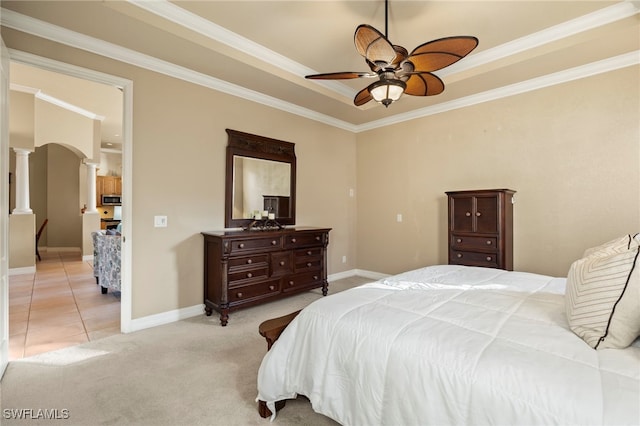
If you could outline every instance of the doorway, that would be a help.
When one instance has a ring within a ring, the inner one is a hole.
[[[131,220],[127,219],[131,217],[131,188],[132,164],[131,160],[132,148],[131,144],[132,132],[132,82],[121,78],[89,70],[19,51],[10,51],[10,59],[11,63],[32,67],[49,72],[90,82],[102,84],[118,90],[120,94],[122,120],[119,135],[121,140],[122,174],[122,197],[123,203],[121,212],[122,216],[122,233],[123,237],[121,265],[122,272],[121,276],[122,286],[120,295],[120,332],[127,332],[131,330],[131,240],[130,236],[132,232]],[[0,314],[8,322],[10,306],[6,308]],[[2,221],[8,222],[8,212],[3,212]],[[118,149],[111,146],[104,148],[113,153]],[[66,258],[66,254],[58,253],[58,258],[62,261]],[[105,143],[114,143],[106,139]],[[4,151],[3,156],[9,153]],[[82,260],[78,263],[82,265]]]

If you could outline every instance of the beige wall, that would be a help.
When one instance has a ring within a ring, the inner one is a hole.
[[[80,158],[73,152],[63,146],[56,144],[48,144],[48,148],[47,199],[47,216],[49,220],[47,227],[47,247],[78,248],[83,246],[82,227],[82,217],[80,209],[79,193],[78,188],[80,187],[79,176]],[[39,218],[38,228],[45,218]]]
[[[202,303],[202,238],[199,232],[223,228],[226,127],[295,143],[298,161],[297,188],[297,224],[331,227],[328,272],[333,274],[357,268],[390,274],[426,264],[446,262],[446,190],[474,188],[507,187],[518,190],[515,223],[515,264],[520,269],[564,275],[569,262],[586,246],[640,228],[638,216],[638,67],[568,84],[360,134],[355,134],[172,78],[3,28],[3,39],[9,47],[126,78],[134,81],[132,207],[132,235],[128,237],[133,254],[132,301],[134,319]],[[168,228],[153,228],[153,215],[168,215]],[[395,221],[397,212],[404,215],[402,224]],[[349,197],[349,189],[354,189],[356,197]]]
[[[9,240],[13,242],[9,259],[9,268],[33,268],[35,261],[35,238],[20,238],[20,236],[27,234],[34,235],[35,218],[35,214],[15,214],[9,216]]]
[[[100,122],[83,116],[40,99],[36,99],[35,106],[35,116],[34,120],[35,130],[35,147],[51,143],[64,144],[79,151],[78,156],[83,156],[87,158],[93,158],[94,148],[100,149]]]
[[[15,91],[10,91],[10,112],[9,116],[10,140],[10,148],[22,148],[32,150],[34,147],[34,118],[35,98],[33,94]]]
[[[508,188],[517,190],[514,218],[514,269],[565,276],[572,261],[579,257],[585,249],[621,235],[640,231],[639,70],[637,66],[529,93],[363,133],[358,135],[358,268],[393,273],[430,264],[447,262],[447,208],[445,190]],[[403,223],[396,222],[396,213],[404,214]]]

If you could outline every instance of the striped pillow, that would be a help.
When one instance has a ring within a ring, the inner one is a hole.
[[[640,245],[638,239],[630,235],[586,251],[587,256],[575,261],[568,272],[565,299],[566,314],[570,329],[594,349],[616,348],[626,348],[640,335],[640,268],[639,262]]]

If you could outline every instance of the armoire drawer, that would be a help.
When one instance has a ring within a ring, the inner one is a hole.
[[[451,234],[451,247],[455,249],[478,249],[484,251],[490,251],[495,252],[498,248],[498,239],[494,236],[484,237],[486,236],[473,236],[467,235]]]
[[[451,250],[450,257],[450,263],[455,264],[475,266],[480,266],[498,268],[498,256],[494,253],[485,253],[466,251]]]

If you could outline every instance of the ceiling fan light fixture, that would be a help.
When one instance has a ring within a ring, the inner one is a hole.
[[[406,88],[406,84],[402,81],[397,79],[383,79],[374,83],[369,86],[369,91],[375,101],[381,103],[387,108],[391,103],[400,99]]]

